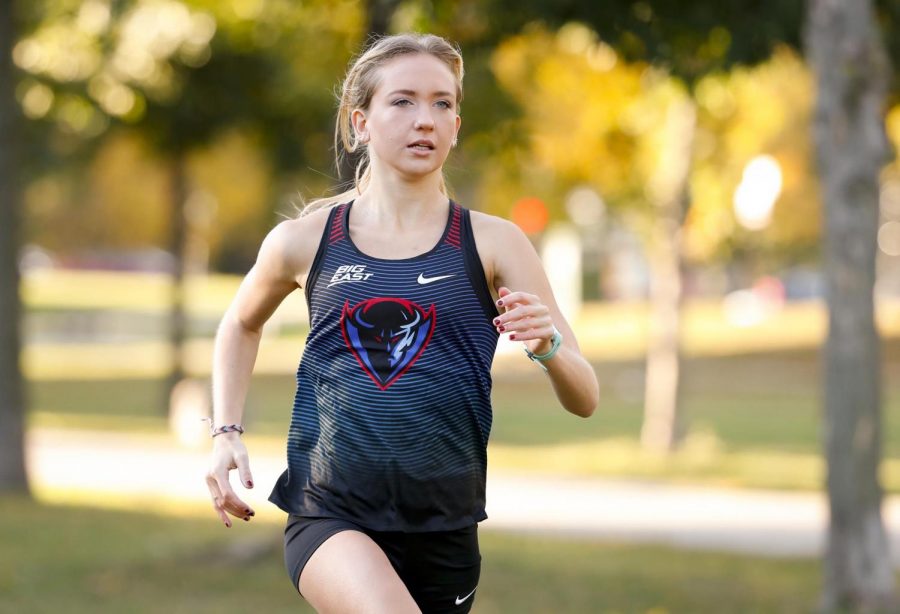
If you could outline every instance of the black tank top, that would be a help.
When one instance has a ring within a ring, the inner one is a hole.
[[[492,422],[490,370],[499,335],[491,322],[497,314],[474,243],[468,211],[451,200],[444,235],[431,250],[415,257],[395,260],[370,257],[357,249],[348,233],[350,202],[332,209],[306,284],[311,326],[297,374],[297,388],[287,446],[288,466],[268,498],[286,512],[305,516],[344,518],[376,531],[416,531],[453,530],[485,519],[486,448]]]

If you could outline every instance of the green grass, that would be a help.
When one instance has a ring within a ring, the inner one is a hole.
[[[25,276],[22,283],[27,340],[22,367],[31,379],[103,379],[108,377],[157,376],[165,372],[169,355],[165,343],[167,307],[171,294],[170,281],[165,275],[88,271],[40,271]],[[824,338],[827,319],[823,303],[815,301],[791,302],[755,326],[739,326],[729,320],[720,300],[688,300],[683,309],[683,347],[687,357],[707,357],[776,352],[818,347]],[[585,355],[596,361],[642,360],[646,347],[649,309],[647,303],[588,303],[571,323]],[[190,276],[185,293],[185,307],[191,323],[191,339],[187,349],[187,370],[198,373],[210,372],[211,335],[233,297],[241,279],[232,275]],[[268,340],[262,344],[257,368],[267,372],[288,373],[306,332],[305,301],[301,291],[290,294],[267,324]],[[878,306],[878,324],[885,338],[900,338],[900,301],[881,301]]]
[[[711,433],[729,450],[771,449],[783,452],[818,453],[821,439],[821,395],[816,354],[808,350],[685,360],[682,404],[688,429]],[[589,420],[576,419],[560,408],[546,379],[527,372],[496,373],[493,398],[495,415],[491,438],[494,443],[513,445],[540,445],[574,443],[638,435],[642,418],[642,364],[637,362],[601,362],[594,364],[601,386],[601,403],[598,412]],[[85,425],[96,426],[108,419],[114,429],[133,421],[135,425],[164,426],[163,380],[158,378],[111,378],[94,380],[32,380],[29,385],[30,404],[35,414],[74,426]],[[244,415],[258,433],[281,437],[288,422],[295,384],[294,374],[255,374]],[[900,340],[893,340],[886,345],[884,416],[884,439],[889,457],[900,453],[900,362],[893,354],[900,354]]]
[[[179,518],[81,507],[41,505],[18,497],[0,497],[0,539],[5,553],[0,559],[0,612],[147,613],[311,612],[290,585],[282,561],[282,525],[252,521],[224,530],[215,519]],[[753,557],[682,551],[659,547],[624,545],[532,535],[498,533],[481,530],[482,573],[473,613],[683,612],[812,612],[819,584],[819,564],[811,560],[771,560]],[[257,555],[245,561],[234,551],[252,551]]]
[[[526,370],[497,373],[493,397],[495,413],[491,437],[491,467],[589,475],[653,478],[733,486],[791,489],[820,489],[825,475],[821,455],[821,406],[816,355],[810,350],[709,358],[685,359],[682,404],[689,433],[681,451],[667,459],[642,452],[638,443],[642,416],[642,366],[634,362],[600,362],[595,365],[601,385],[601,408],[587,421],[567,413],[559,407],[547,382]],[[32,380],[29,390],[33,411],[29,419],[30,426],[43,426],[160,432],[166,429],[161,378],[92,380]],[[293,375],[255,375],[249,395],[244,423],[250,433],[270,439],[280,454],[288,427],[295,383]],[[884,463],[882,477],[888,492],[900,492],[900,378],[895,375],[900,359],[900,340],[885,343]]]
[[[817,393],[812,377],[803,387],[796,381],[802,376],[796,375],[790,389],[783,389],[777,382],[761,383],[757,388],[736,384],[731,392],[722,389],[717,373],[740,379],[739,373],[766,361],[766,357],[753,356],[709,361],[686,361],[688,375],[682,398],[688,426],[713,433],[725,446],[734,449],[767,448],[808,453],[819,450],[819,427]],[[542,378],[499,374],[495,379],[493,398],[495,414],[491,437],[494,443],[522,446],[575,443],[638,435],[642,418],[642,403],[634,397],[640,396],[640,364],[630,363],[596,365],[601,385],[601,407],[590,420],[577,419],[560,408],[548,383]],[[31,405],[36,414],[51,415],[74,426],[116,421],[115,429],[133,419],[136,424],[164,426],[163,379],[150,378],[94,380],[37,380],[29,385]],[[245,413],[246,421],[259,434],[282,436],[289,418],[295,384],[293,375],[256,375],[253,380]],[[900,434],[900,420],[893,396],[888,417],[888,440]]]
[[[646,305],[599,304],[587,306],[575,325],[583,351],[592,359],[601,385],[601,408],[587,421],[561,411],[545,378],[523,359],[510,365],[498,359],[493,399],[495,411],[491,445],[491,467],[592,475],[645,477],[751,487],[819,489],[823,482],[820,359],[815,347],[824,332],[825,316],[821,303],[792,304],[760,327],[738,328],[728,324],[718,303],[710,301],[690,304],[685,309],[685,349],[681,406],[688,436],[680,452],[666,459],[642,452],[638,443],[642,418],[643,374],[642,347],[646,330]],[[161,339],[117,344],[98,344],[81,330],[83,339],[29,344],[22,360],[29,377],[30,426],[44,426],[158,432],[167,430],[161,373],[165,372],[167,349]],[[94,312],[91,327],[107,321],[118,332],[163,321],[168,282],[163,276],[73,272],[30,275],[24,283],[26,303],[38,336],[52,339],[66,331],[66,315]],[[303,342],[299,303],[288,304],[277,334],[264,339],[243,420],[251,433],[271,439],[280,453],[290,418],[296,360]],[[881,328],[884,333],[883,478],[887,491],[900,493],[900,305],[884,303],[881,307]],[[233,296],[239,279],[225,276],[192,279],[188,295],[193,316],[214,323]],[[193,372],[207,373],[212,349],[211,339],[192,339],[186,350]]]
[[[25,303],[29,308],[84,309],[103,309],[131,310],[141,312],[165,312],[171,295],[171,276],[159,273],[129,273],[110,271],[37,271],[24,276],[22,282],[22,295]],[[185,299],[193,313],[219,315],[224,312],[237,289],[241,279],[237,276],[215,274],[207,276],[187,276]]]

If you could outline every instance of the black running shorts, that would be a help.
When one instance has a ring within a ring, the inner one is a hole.
[[[365,533],[384,551],[395,570],[424,614],[437,613],[466,613],[471,609],[480,574],[481,557],[478,544],[477,524],[451,531],[414,533],[373,531],[348,521],[331,518],[310,518],[289,514],[285,530],[285,566],[294,587],[299,592],[299,576],[306,563],[315,551],[326,539],[343,530],[356,530]]]

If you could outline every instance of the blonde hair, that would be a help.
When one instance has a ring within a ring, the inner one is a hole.
[[[366,49],[353,60],[343,82],[338,100],[338,111],[334,135],[335,163],[338,170],[345,155],[361,151],[361,156],[355,170],[354,183],[352,188],[334,196],[315,199],[302,207],[301,216],[322,208],[326,208],[346,201],[363,191],[372,178],[367,145],[359,140],[353,128],[350,117],[355,108],[368,109],[376,88],[380,81],[379,69],[391,60],[402,55],[423,53],[431,55],[445,63],[454,76],[456,88],[457,114],[463,97],[462,83],[464,72],[462,56],[457,46],[442,37],[431,34],[404,33],[373,38]],[[440,186],[441,192],[447,193],[446,183],[442,175]]]

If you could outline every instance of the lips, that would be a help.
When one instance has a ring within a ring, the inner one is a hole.
[[[409,148],[424,150],[424,149],[433,150],[435,147],[433,142],[429,140],[425,139],[420,139],[408,145]]]

